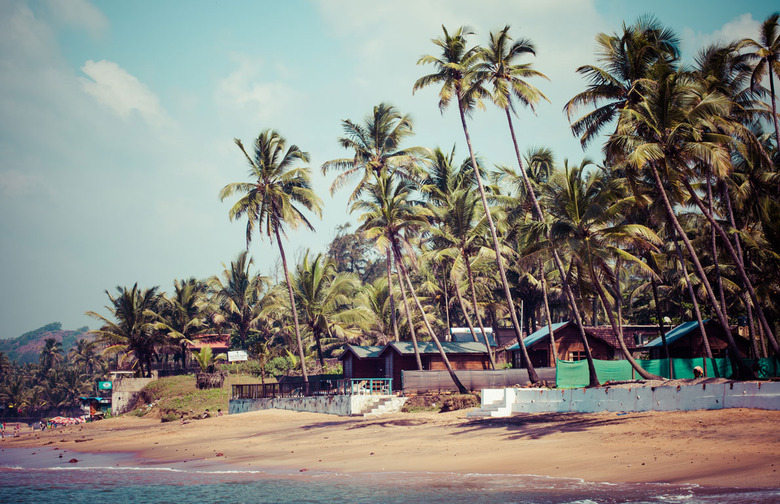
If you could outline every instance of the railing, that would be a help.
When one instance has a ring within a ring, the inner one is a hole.
[[[371,378],[369,379],[347,379],[312,381],[307,384],[302,382],[292,383],[279,383],[232,385],[231,399],[248,399],[315,396],[340,395],[392,395],[392,379],[386,378]]]

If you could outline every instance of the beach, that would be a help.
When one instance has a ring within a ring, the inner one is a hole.
[[[272,410],[162,424],[159,419],[124,416],[76,426],[68,426],[0,441],[0,449],[25,449],[41,458],[51,458],[52,466],[88,454],[131,454],[134,460],[116,456],[116,464],[221,466],[292,474],[314,472],[351,474],[388,472],[532,475],[580,479],[596,482],[664,483],[737,488],[778,488],[780,480],[780,411],[729,409],[709,411],[576,414],[529,414],[497,419],[469,419],[464,411],[441,413],[400,413],[368,418]]]

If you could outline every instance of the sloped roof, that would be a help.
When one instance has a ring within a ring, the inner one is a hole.
[[[545,324],[543,327],[523,339],[524,344],[529,347],[535,344],[544,338],[549,336],[549,327]],[[555,323],[551,325],[553,333],[562,328],[570,323],[568,320],[563,322]],[[519,343],[515,343],[506,349],[510,351],[515,350],[519,350]]]
[[[358,359],[373,358],[377,358],[379,354],[384,348],[384,346],[362,346],[347,344],[345,350],[339,358],[339,359],[343,359],[350,350]]]
[[[200,350],[207,346],[212,348],[212,350],[228,350],[230,343],[230,334],[206,334],[197,336],[187,347],[192,350]]]
[[[698,330],[698,323],[695,319],[694,321],[689,321],[679,325],[673,329],[666,333],[667,344],[673,343],[694,330]],[[663,347],[663,341],[661,337],[659,337],[651,341],[644,346],[644,348],[656,348]],[[705,323],[709,322],[709,318],[703,322]]]
[[[453,341],[461,343],[474,342],[472,334],[469,328],[451,328],[450,332],[452,336]],[[489,343],[491,347],[496,347],[497,344],[491,328],[485,328],[485,332]],[[475,327],[475,332],[480,343],[485,341],[484,340],[479,327]]]
[[[487,352],[484,343],[476,342],[440,342],[441,346],[447,354],[482,354]],[[414,348],[412,342],[406,341],[399,342],[391,342],[379,353],[383,353],[391,348],[404,355],[410,354],[414,354]],[[418,347],[420,354],[440,354],[434,342],[418,342]]]

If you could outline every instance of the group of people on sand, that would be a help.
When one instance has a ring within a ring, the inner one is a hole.
[[[212,417],[211,416],[209,409],[206,409],[202,415],[201,414],[200,419],[204,419]],[[184,413],[182,413],[180,418],[181,424],[185,424],[185,417]],[[223,416],[223,412],[222,412],[221,408],[217,410],[217,416]]]

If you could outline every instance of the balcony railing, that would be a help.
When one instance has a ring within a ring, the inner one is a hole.
[[[279,383],[232,385],[231,399],[249,399],[293,397],[339,395],[392,395],[392,378],[371,378],[369,379],[347,379],[312,381],[307,384],[301,383]]]

